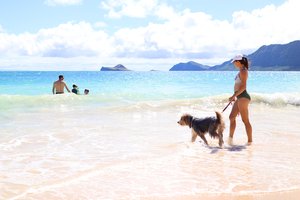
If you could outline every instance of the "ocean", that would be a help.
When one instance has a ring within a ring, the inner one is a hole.
[[[249,109],[251,122],[253,129],[253,142],[251,146],[246,145],[247,138],[241,118],[237,117],[237,126],[234,138],[234,146],[230,146],[225,142],[228,136],[230,105],[223,115],[226,125],[224,133],[225,143],[223,149],[218,148],[218,141],[206,135],[209,145],[207,147],[198,137],[195,143],[190,143],[191,131],[188,127],[180,127],[177,122],[182,114],[189,113],[197,117],[215,116],[215,111],[222,111],[233,92],[234,80],[237,71],[201,72],[165,72],[161,71],[141,72],[121,72],[79,71],[75,72],[1,71],[0,79],[0,199],[160,199],[300,199],[300,189],[300,72],[264,72],[250,71],[247,87],[252,99]],[[81,95],[70,94],[52,95],[52,85],[60,74],[64,75],[66,83],[71,91],[73,83],[79,86]],[[84,88],[90,90],[90,95],[83,95]]]

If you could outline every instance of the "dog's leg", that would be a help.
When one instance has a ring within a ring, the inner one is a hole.
[[[195,142],[197,136],[196,132],[192,129],[192,133],[191,142]]]
[[[226,125],[222,124],[220,126],[219,124],[217,131],[219,138],[219,146],[222,147],[223,143],[224,145],[223,136],[224,126]]]
[[[221,148],[224,142],[223,139],[223,134],[221,133],[219,133],[219,145]]]
[[[208,145],[207,141],[204,135],[205,134],[199,134],[202,139],[205,143],[207,145]]]
[[[221,131],[221,133],[217,133],[215,130],[208,133],[212,136],[211,137],[215,138],[216,136],[219,140],[219,145],[221,148],[224,142],[223,139],[223,135]]]

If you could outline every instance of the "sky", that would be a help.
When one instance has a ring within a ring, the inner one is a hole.
[[[160,70],[166,71],[179,62],[185,62],[192,61],[211,66],[230,60],[236,54],[250,55],[262,45],[283,44],[300,39],[300,0],[294,0],[141,0],[10,0],[8,1],[0,1],[0,70],[54,70],[58,71],[73,70],[100,70],[101,66],[110,67],[121,64],[130,69],[139,71]]]

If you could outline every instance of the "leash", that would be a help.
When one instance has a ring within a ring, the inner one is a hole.
[[[231,103],[231,101],[230,101],[223,110],[222,113],[226,110]]]

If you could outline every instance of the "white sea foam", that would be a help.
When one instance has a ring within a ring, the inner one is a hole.
[[[117,107],[121,108],[125,111],[129,109],[158,109],[163,107],[170,108],[168,107],[193,106],[197,106],[201,104],[204,107],[210,108],[216,106],[226,105],[228,102],[228,98],[231,94],[226,94],[215,96],[211,96],[198,98],[186,99],[152,100],[130,100],[130,97],[122,97],[121,99],[117,97],[110,98],[102,95],[89,96],[79,95],[81,96],[69,94],[71,95],[39,95],[35,96],[13,95],[0,95],[0,108],[4,110],[11,109],[40,108],[44,109],[56,107],[66,107],[70,108],[80,106],[113,107]],[[300,93],[276,93],[272,94],[255,93],[251,94],[252,103],[265,104],[272,106],[285,106],[287,105],[300,106]]]

